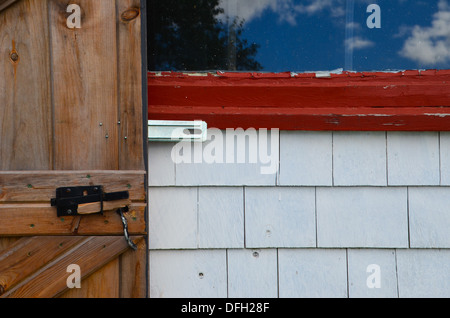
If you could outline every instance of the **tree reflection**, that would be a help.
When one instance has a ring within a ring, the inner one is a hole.
[[[243,27],[244,21],[233,18],[224,20],[217,18],[225,12],[219,5],[219,0],[147,0],[148,26],[148,69],[154,71],[194,71],[217,70],[257,71],[262,70],[262,66],[255,58],[260,45],[253,43],[249,43],[243,36]]]

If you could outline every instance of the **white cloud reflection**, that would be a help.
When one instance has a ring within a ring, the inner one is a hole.
[[[416,62],[421,63],[425,66],[435,66],[441,64],[450,62],[450,6],[446,0],[440,0],[438,6],[438,12],[434,14],[433,18],[432,25],[428,27],[424,27],[417,25],[412,28],[411,35],[405,42],[400,54],[400,55]]]
[[[349,38],[345,40],[345,45],[347,49],[351,50],[360,49],[364,49],[369,47],[373,47],[375,44],[375,43],[369,40],[361,38],[362,37],[356,36],[355,37]]]
[[[259,18],[266,10],[270,10],[278,15],[279,22],[286,22],[292,26],[296,26],[297,20],[303,14],[311,15],[327,11],[328,11],[331,17],[341,17],[345,15],[345,0],[312,0],[304,1],[299,5],[298,1],[290,0],[221,0],[221,7],[226,11],[222,18],[223,20],[226,16],[233,17],[238,17],[245,20],[245,22],[249,22],[256,18]]]

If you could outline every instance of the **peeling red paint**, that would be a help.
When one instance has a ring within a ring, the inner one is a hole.
[[[148,77],[149,109],[149,120],[205,120],[209,126],[222,129],[231,128],[277,128],[285,130],[361,130],[450,131],[450,70],[407,70],[396,72],[338,72],[322,73],[319,78],[317,73],[291,73],[218,72],[212,73],[149,72]]]

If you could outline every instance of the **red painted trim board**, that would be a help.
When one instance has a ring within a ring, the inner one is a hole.
[[[235,73],[231,72],[203,73],[148,73],[149,119],[156,120],[202,120],[208,122],[208,127],[221,129],[232,128],[278,128],[282,130],[309,130],[408,131],[450,131],[450,70],[427,70],[421,71],[381,72],[363,73],[343,72],[338,74],[328,73]]]

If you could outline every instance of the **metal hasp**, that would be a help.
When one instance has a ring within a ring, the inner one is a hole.
[[[129,199],[129,192],[127,191],[108,193],[104,193],[103,186],[82,186],[78,187],[63,187],[56,189],[56,198],[51,199],[51,206],[57,207],[57,213],[58,217],[69,216],[74,216],[82,214],[96,214],[101,213],[102,215],[104,206],[103,202]],[[83,213],[79,213],[79,209],[81,205],[87,205],[93,203],[100,203],[99,210],[93,212]]]
[[[148,141],[168,142],[179,141],[184,141],[205,142],[207,139],[207,123],[202,121],[162,121],[148,120]]]

